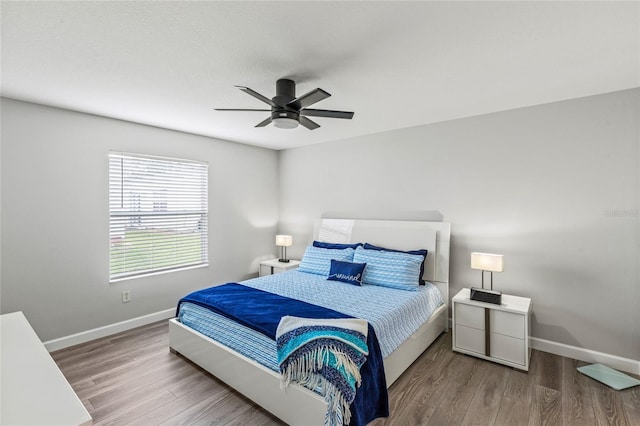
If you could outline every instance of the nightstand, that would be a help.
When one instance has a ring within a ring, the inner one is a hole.
[[[273,260],[261,261],[259,268],[259,275],[260,277],[282,272],[298,268],[300,261],[295,260],[291,260],[288,262],[281,262],[277,259],[271,259]]]
[[[453,350],[520,369],[528,371],[531,351],[529,343],[529,338],[532,304],[531,299],[503,294],[502,301],[500,305],[470,300],[470,289],[464,288],[452,299],[453,305],[452,313],[453,333],[452,339],[453,345]]]

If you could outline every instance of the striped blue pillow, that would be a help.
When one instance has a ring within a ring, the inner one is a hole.
[[[363,279],[364,284],[376,285],[381,286],[413,291],[417,289],[419,281],[420,269],[424,257],[420,255],[414,255],[406,253],[375,250],[367,250],[362,247],[358,247],[355,252],[353,259],[353,263],[366,263],[367,266],[364,272]]]
[[[426,259],[429,250],[423,249],[405,251],[376,246],[368,243],[366,243],[362,246],[366,249],[371,250],[377,250],[395,252],[399,252],[406,253],[414,255],[419,255],[423,256],[423,262],[420,269],[419,282],[420,286],[426,284],[423,278]]]
[[[352,262],[354,254],[354,248],[336,249],[330,249],[308,246],[304,254],[297,271],[321,275],[326,277],[329,275],[331,264],[331,259],[348,262]]]

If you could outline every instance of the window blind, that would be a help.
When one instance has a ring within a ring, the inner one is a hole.
[[[111,152],[109,158],[110,265],[110,281],[153,273],[197,266],[205,266],[208,261],[207,229],[208,221],[208,164],[202,162]]]

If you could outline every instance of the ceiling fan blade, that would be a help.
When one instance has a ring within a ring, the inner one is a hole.
[[[355,112],[339,111],[328,110],[310,109],[304,109],[300,111],[300,115],[306,116],[327,117],[332,118],[351,119]]]
[[[319,88],[317,88],[289,102],[286,106],[294,106],[298,109],[304,108],[318,102],[331,96],[329,93]]]
[[[320,127],[321,126],[306,117],[302,116],[299,119],[299,123],[303,126],[310,130],[313,130]]]
[[[259,127],[264,127],[271,123],[272,121],[271,117],[268,117],[268,118],[261,122],[255,126],[256,128]]]
[[[252,96],[273,107],[275,107],[276,106],[271,99],[270,99],[247,87],[241,86],[235,86],[244,92]]]
[[[234,109],[218,108],[214,108],[214,110],[219,111],[254,111],[265,112],[269,112],[272,110],[266,109]]]

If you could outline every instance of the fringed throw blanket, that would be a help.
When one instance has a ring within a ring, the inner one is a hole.
[[[336,426],[350,423],[351,418],[350,404],[354,401],[357,387],[361,384],[360,368],[365,362],[368,354],[367,339],[368,323],[364,320],[354,318],[338,319],[315,319],[286,316],[281,319],[276,334],[278,357],[282,379],[282,387],[287,387],[291,381],[313,390],[318,390],[328,404],[328,409],[325,419],[325,425]]]
[[[177,311],[179,311],[181,303],[188,302],[197,304],[234,320],[275,340],[278,326],[282,317],[289,315],[308,318],[338,319],[351,317],[342,313],[312,304],[234,283],[229,283],[197,291],[186,296],[179,301]],[[387,390],[382,356],[376,335],[372,325],[368,324],[366,338],[369,354],[365,363],[361,367],[362,385],[357,389],[355,399],[351,406],[351,420],[349,424],[353,426],[363,426],[379,417],[387,417],[389,414]]]

